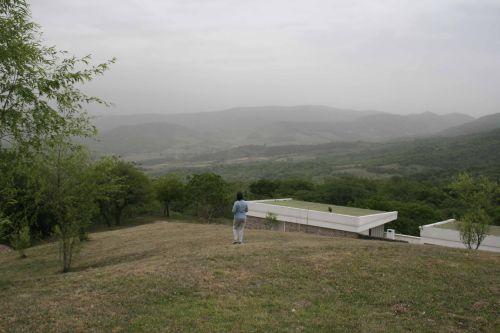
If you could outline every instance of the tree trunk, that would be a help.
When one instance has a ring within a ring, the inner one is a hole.
[[[104,219],[107,226],[110,227],[112,226],[111,220],[107,214],[104,214]]]
[[[70,267],[69,262],[69,253],[68,239],[65,239],[65,236],[63,236],[62,245],[63,266],[63,273],[68,272]]]
[[[122,215],[123,207],[116,207],[115,216],[115,223],[117,226],[121,225],[121,221]]]
[[[166,211],[166,215],[168,219],[170,216],[170,211],[169,204],[167,201],[165,205]]]
[[[111,219],[109,215],[109,210],[110,209],[106,208],[105,204],[101,203],[99,203],[101,213],[104,220],[104,221],[108,227],[111,227],[112,223],[111,224]]]

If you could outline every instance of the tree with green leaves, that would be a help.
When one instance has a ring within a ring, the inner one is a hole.
[[[38,169],[43,205],[51,211],[55,220],[55,233],[59,240],[63,272],[69,271],[75,254],[78,250],[82,236],[86,231],[97,211],[96,199],[97,195],[97,187],[93,179],[90,157],[85,149],[61,141],[51,145],[40,158],[44,158]]]
[[[31,20],[30,8],[26,0],[0,0],[0,212],[10,223],[7,228],[12,236],[19,235],[37,219],[38,201],[35,196],[38,192],[36,181],[32,176],[38,166],[35,162],[46,163],[39,155],[53,148],[52,144],[58,145],[62,142],[69,142],[72,138],[92,135],[96,132],[84,107],[90,103],[108,104],[99,98],[87,95],[80,90],[81,86],[105,72],[114,59],[98,65],[92,65],[90,56],[78,58],[44,44],[40,27]]]
[[[13,247],[17,250],[21,250],[29,246],[31,237],[25,237],[26,230],[30,231],[33,224],[37,221],[38,217],[39,204],[37,179],[33,171],[37,166],[32,159],[19,158],[19,154],[14,151],[5,151],[0,151],[0,216],[3,216],[0,226],[0,242],[6,243]],[[24,252],[20,256],[25,257]]]
[[[276,180],[264,179],[260,179],[258,180],[253,182],[249,185],[249,189],[251,193],[259,197],[266,198],[271,198],[275,197],[277,191],[280,186],[280,181]]]
[[[90,56],[80,58],[68,56],[67,52],[58,50],[54,47],[44,46],[40,27],[32,21],[28,3],[24,0],[1,0],[0,5],[0,149],[6,142],[11,147],[37,148],[47,139],[51,139],[61,135],[65,137],[92,135],[95,131],[84,108],[86,104],[94,102],[106,104],[101,99],[84,94],[79,88],[83,84],[104,73],[114,60],[94,66],[90,64]]]
[[[96,200],[99,208],[98,220],[104,221],[108,227],[112,225],[115,218],[114,214],[115,200],[123,196],[127,186],[124,182],[122,177],[115,171],[119,162],[118,158],[114,157],[105,157],[93,164],[93,178],[97,186],[97,196]]]
[[[492,220],[487,211],[491,209],[495,193],[498,185],[485,177],[474,178],[466,173],[461,173],[450,186],[460,203],[465,208],[465,212],[460,216],[458,224],[461,239],[465,246],[469,249],[473,248],[478,249],[489,231],[489,226]]]
[[[229,195],[229,188],[227,182],[219,175],[212,173],[203,173],[201,174],[195,174],[191,176],[186,187],[187,194],[191,202],[195,207],[197,215],[204,218],[208,222],[217,215],[222,213],[226,207],[230,206]]]
[[[110,167],[106,170],[106,174],[110,182],[104,185],[109,186],[113,189],[107,193],[106,205],[107,209],[104,213],[111,213],[116,225],[120,225],[124,214],[125,210],[130,208],[139,207],[146,204],[151,198],[151,186],[149,178],[132,163],[115,158],[112,158]]]
[[[8,241],[13,248],[19,253],[19,258],[26,258],[25,249],[31,245],[31,238],[29,225],[26,223],[22,223],[17,226],[13,224],[11,220],[5,217],[0,216],[0,241]]]
[[[167,174],[162,176],[155,180],[154,185],[155,194],[157,199],[163,206],[163,214],[170,218],[170,208],[172,203],[176,201],[178,202],[182,200],[184,196],[185,186],[180,176],[175,174]]]

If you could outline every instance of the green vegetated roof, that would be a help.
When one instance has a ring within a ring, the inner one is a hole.
[[[445,229],[458,230],[458,226],[456,221],[450,221],[450,222],[442,224],[436,225],[435,227],[441,228]],[[498,226],[490,226],[489,229],[488,234],[496,236],[500,236],[500,227]]]
[[[384,213],[383,211],[379,211],[359,208],[342,206],[333,205],[295,200],[283,200],[279,201],[278,200],[274,201],[263,202],[269,204],[297,208],[313,210],[323,212],[329,212],[328,208],[331,207],[333,213],[345,215],[356,216],[362,216],[375,214]]]

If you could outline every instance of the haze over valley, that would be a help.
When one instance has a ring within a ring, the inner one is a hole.
[[[400,143],[408,149],[421,141],[430,146],[429,140],[442,141],[439,137],[445,137],[444,143],[454,137],[491,131],[500,127],[500,113],[477,118],[465,114],[455,113],[440,115],[429,112],[406,115],[400,115],[377,111],[360,111],[321,106],[308,105],[287,107],[274,106],[260,107],[241,107],[220,111],[196,113],[163,114],[114,115],[96,116],[95,122],[99,132],[98,136],[87,143],[96,154],[114,154],[138,163],[146,170],[156,173],[183,167],[204,167],[223,164],[243,164],[288,159],[289,162],[341,154],[356,154],[365,157],[375,150],[380,154],[388,154],[383,150]]]

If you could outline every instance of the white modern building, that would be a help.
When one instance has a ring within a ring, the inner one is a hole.
[[[397,211],[386,212],[332,205],[300,201],[289,199],[273,199],[269,200],[248,201],[247,225],[252,228],[263,228],[266,222],[266,217],[269,213],[274,214],[278,222],[274,229],[285,231],[302,231],[310,233],[316,233],[325,235],[338,236],[358,237],[361,235],[382,238],[384,237],[384,225],[397,219]]]
[[[453,219],[448,220],[426,225],[420,227],[420,244],[431,244],[459,248],[466,248],[466,247],[461,240],[457,225],[457,221]],[[480,245],[479,250],[482,250],[496,252],[500,252],[500,227],[496,226],[490,226],[488,234]]]

